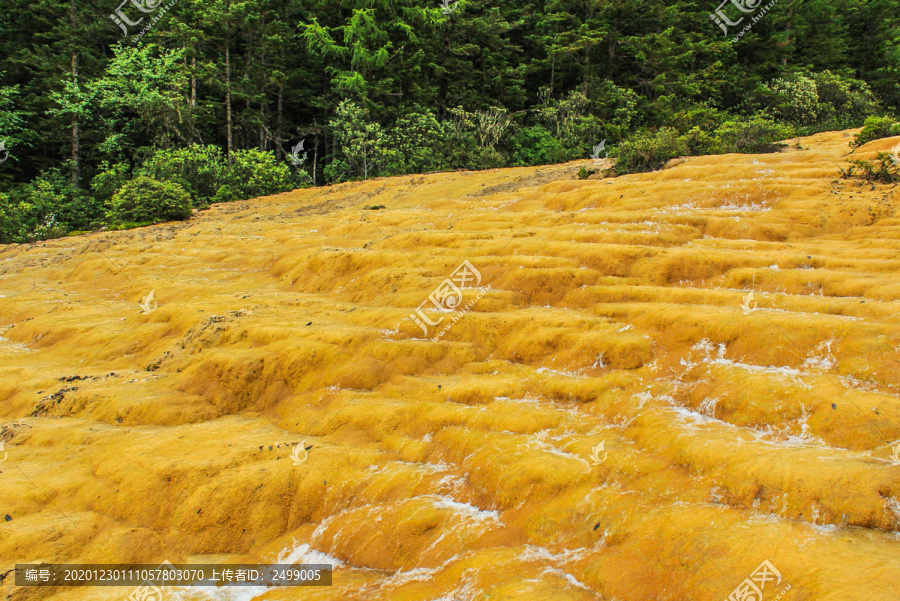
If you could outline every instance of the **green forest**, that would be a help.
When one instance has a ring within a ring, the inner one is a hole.
[[[741,0],[553,0],[202,0],[5,0],[0,19],[0,243],[23,242],[185,218],[214,202],[228,202],[310,186],[393,175],[556,163],[607,155],[617,159],[616,173],[657,169],[674,156],[732,152],[770,152],[774,142],[820,131],[863,126],[874,137],[900,133],[900,2],[893,0]]]

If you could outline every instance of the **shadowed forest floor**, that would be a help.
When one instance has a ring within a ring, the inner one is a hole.
[[[0,248],[0,460],[0,515],[0,574],[19,562],[96,563],[332,561],[337,564],[333,587],[271,590],[175,590],[175,599],[463,601],[500,600],[723,600],[766,559],[782,574],[764,596],[789,601],[896,601],[900,596],[900,466],[890,455],[900,439],[900,221],[894,187],[839,179],[838,165],[892,148],[900,139],[877,140],[850,154],[848,132],[829,132],[775,154],[695,157],[662,172],[580,181],[574,174],[591,160],[553,166],[376,179],[215,206],[185,222]],[[423,312],[439,324],[425,333],[409,316],[466,260],[481,277],[461,290],[467,314]],[[0,598],[66,601],[125,598],[123,588],[17,589],[6,579]],[[138,305],[152,289],[157,308],[148,314]]]

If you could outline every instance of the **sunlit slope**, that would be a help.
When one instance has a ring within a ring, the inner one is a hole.
[[[850,155],[848,132],[811,136],[781,154],[698,157],[657,173],[581,181],[574,174],[588,161],[558,166],[392,178],[304,191],[214,207],[185,222],[0,249],[0,460],[0,515],[0,574],[17,562],[260,561],[322,559],[323,554],[340,561],[333,587],[269,591],[264,599],[381,600],[722,600],[767,559],[783,578],[765,589],[767,600],[789,584],[784,600],[896,601],[900,596],[900,466],[890,455],[900,439],[900,221],[894,187],[839,179],[838,165],[892,148],[900,138],[875,141]],[[428,337],[409,317],[466,259],[481,273],[480,289],[463,290],[468,314],[448,313]],[[0,590],[12,599],[124,599],[122,589],[15,590],[7,580]],[[147,314],[138,305],[152,289],[159,307]],[[181,591],[181,599],[208,599],[199,591]],[[432,337],[455,318],[441,340]]]

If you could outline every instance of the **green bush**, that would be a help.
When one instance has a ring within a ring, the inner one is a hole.
[[[819,97],[815,80],[802,74],[792,74],[771,81],[759,87],[757,91],[758,108],[771,113],[778,121],[784,121],[798,125],[813,125],[819,120]]]
[[[674,113],[668,124],[680,131],[688,131],[695,127],[705,131],[711,131],[720,125],[728,121],[735,120],[735,116],[725,111],[703,104],[695,104],[686,107]]]
[[[26,208],[22,202],[18,202],[12,198],[9,194],[0,193],[0,244],[6,244],[17,242],[23,238],[24,234],[23,229],[23,225],[26,219]]]
[[[448,125],[439,123],[431,111],[423,113],[412,113],[402,116],[387,134],[388,146],[396,151],[385,158],[385,165],[381,168],[382,175],[397,175],[450,170],[450,163],[445,153],[449,142]]]
[[[213,203],[223,203],[232,202],[239,199],[237,194],[233,191],[229,185],[226,184],[219,187],[219,188],[211,201]]]
[[[719,153],[721,145],[719,140],[710,132],[696,126],[691,128],[688,132],[680,137],[682,147],[685,155],[696,156]]]
[[[569,158],[561,142],[547,129],[540,125],[520,129],[514,139],[515,152],[514,157],[515,164],[532,166],[566,162]]]
[[[232,156],[232,164],[225,169],[225,176],[216,191],[218,195],[222,186],[227,186],[229,193],[233,195],[235,200],[242,200],[290,191],[298,187],[298,182],[288,166],[284,163],[279,163],[272,152],[266,152],[255,149],[233,151]],[[298,171],[305,177],[303,183],[309,183],[309,177],[304,171]]]
[[[209,205],[226,176],[226,162],[222,149],[211,145],[203,146],[195,144],[185,148],[165,149],[157,150],[142,164],[138,174],[160,181],[167,181],[177,183],[189,193],[195,206],[200,207]]]
[[[70,179],[55,168],[42,173],[30,183],[18,185],[10,190],[0,205],[0,242],[28,242],[60,237],[73,229],[85,230],[99,227],[104,216],[104,205],[82,190],[75,189]]]
[[[129,165],[125,163],[116,163],[111,165],[104,160],[99,167],[98,171],[91,181],[90,187],[95,197],[101,202],[110,203],[114,193],[131,178]]]
[[[620,175],[627,173],[658,170],[670,159],[686,154],[686,141],[684,137],[679,136],[678,131],[670,127],[664,127],[654,133],[644,131],[629,138],[619,144],[617,151],[616,173]]]
[[[775,143],[794,136],[794,130],[789,126],[781,125],[761,115],[757,115],[749,119],[730,121],[725,122],[715,130],[714,135],[717,141],[717,145],[719,153],[760,153],[777,151],[778,147]]]
[[[866,118],[875,114],[880,110],[879,102],[866,83],[862,81],[834,74],[827,70],[820,73],[810,74],[816,85],[819,105],[818,110],[820,123],[831,128],[843,128],[859,126]]]
[[[139,176],[125,184],[113,197],[110,218],[114,224],[142,225],[166,221],[188,219],[192,213],[190,197],[183,187],[173,182],[161,182],[145,176]]]
[[[878,153],[876,162],[872,162],[861,160],[852,161],[847,170],[840,168],[843,179],[848,179],[853,178],[875,183],[883,183],[887,184],[900,182],[900,170],[888,153]]]
[[[392,147],[387,134],[381,124],[372,120],[367,109],[349,100],[344,100],[336,108],[334,117],[330,120],[329,124],[338,145],[339,151],[324,171],[326,178],[333,183],[360,178],[365,179],[378,175],[379,171],[398,163],[398,151]]]
[[[792,73],[757,87],[754,103],[756,109],[770,113],[778,120],[801,126],[812,127],[817,131],[832,128],[841,128],[857,126],[868,116],[875,114],[879,109],[878,101],[865,82],[826,71],[818,73]]]
[[[617,150],[617,161],[615,169],[617,174],[656,170],[664,166],[667,161],[678,156],[693,156],[709,154],[740,153],[760,153],[776,151],[779,147],[778,142],[793,136],[793,129],[789,126],[778,124],[760,114],[749,119],[723,122],[712,133],[699,127],[694,127],[684,134],[679,134],[676,129],[669,127],[663,128],[655,133],[644,132],[629,138],[620,144]]]
[[[865,120],[863,129],[856,135],[854,140],[851,144],[852,147],[859,147],[873,140],[900,135],[900,123],[889,117],[870,117]]]

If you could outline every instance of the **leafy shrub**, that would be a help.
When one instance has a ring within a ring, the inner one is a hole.
[[[820,73],[815,73],[811,75],[816,84],[819,105],[818,110],[820,122],[831,127],[841,128],[858,126],[867,117],[877,113],[880,104],[866,82],[834,74],[827,70]]]
[[[12,198],[9,194],[0,193],[0,244],[8,244],[21,240],[24,234],[23,229],[23,224],[26,219],[26,208],[22,202],[18,202]]]
[[[141,225],[173,220],[184,220],[191,216],[191,203],[189,194],[179,184],[172,182],[161,182],[145,176],[139,176],[125,184],[113,197],[110,218],[113,222],[120,224]]]
[[[759,87],[757,91],[757,101],[761,104],[760,108],[771,112],[777,120],[784,121],[799,125],[813,125],[819,118],[819,97],[815,79],[799,74],[792,74],[771,81]]]
[[[655,133],[643,132],[629,138],[619,144],[616,168],[616,173],[620,175],[627,173],[656,170],[661,168],[670,159],[686,154],[685,138],[679,136],[678,131],[670,127],[664,127]]]
[[[124,163],[116,163],[111,165],[107,162],[103,161],[100,166],[97,173],[91,181],[90,187],[95,197],[101,202],[110,203],[112,198],[116,191],[122,187],[131,177],[130,172],[130,166]]]
[[[226,164],[224,155],[221,149],[213,145],[202,146],[195,144],[185,148],[165,149],[157,150],[142,164],[139,173],[152,179],[177,183],[189,193],[195,206],[207,206],[221,185],[226,173]]]
[[[680,135],[676,129],[668,127],[653,133],[645,132],[629,138],[618,146],[618,159],[615,169],[618,174],[655,170],[663,167],[668,160],[683,155],[694,156],[708,154],[773,152],[779,148],[777,142],[793,136],[793,128],[776,123],[760,114],[750,119],[724,122],[711,133],[698,127],[691,128],[687,133]]]
[[[719,153],[720,147],[720,143],[718,139],[708,131],[695,126],[686,133],[680,137],[682,147],[685,155],[696,156]]]
[[[221,149],[213,145],[202,146],[195,144],[185,148],[157,150],[140,168],[139,173],[152,179],[177,183],[189,193],[195,207],[204,207],[213,202],[227,202],[252,198],[291,190],[302,185],[311,183],[311,179],[305,171],[299,170],[294,175],[288,166],[277,161],[274,154],[253,149],[232,152],[232,165],[228,165]]]
[[[704,104],[694,104],[676,112],[669,121],[669,125],[681,131],[688,131],[695,127],[705,131],[711,131],[727,121],[735,120],[735,117],[729,113]]]
[[[829,71],[818,73],[793,73],[759,86],[755,93],[756,108],[770,113],[778,120],[801,126],[815,126],[817,130],[858,126],[865,118],[879,111],[879,102],[865,82],[833,73]]]
[[[611,138],[621,139],[629,130],[633,130],[640,120],[646,116],[646,99],[632,89],[617,86],[612,81],[596,79],[592,82],[589,96],[591,100],[592,113],[602,119]]]
[[[357,178],[367,179],[377,174],[379,169],[396,162],[396,149],[391,148],[387,134],[379,123],[371,121],[368,110],[348,100],[344,100],[337,107],[335,116],[329,123],[339,146],[339,153],[324,171],[326,178],[333,182]]]
[[[789,138],[794,135],[794,131],[791,127],[778,124],[760,114],[746,120],[727,121],[717,128],[714,133],[720,153],[755,153],[772,152],[777,150],[776,142]]]
[[[104,216],[104,205],[82,190],[75,189],[70,179],[62,174],[58,168],[42,172],[32,183],[18,185],[10,191],[0,207],[0,223],[0,242],[28,242],[64,236],[71,229],[91,229],[99,226]]]
[[[865,120],[863,129],[857,134],[850,146],[859,147],[873,140],[900,135],[900,123],[889,117],[870,117]]]
[[[278,162],[274,154],[254,149],[233,151],[232,156],[232,164],[226,168],[226,172],[221,185],[226,186],[235,199],[247,199],[290,191],[298,187],[298,183],[286,164]],[[308,184],[309,177],[305,172],[299,171],[305,176]],[[217,187],[216,195],[221,191],[221,187]]]
[[[847,170],[840,168],[843,179],[848,179],[853,178],[875,183],[883,183],[887,184],[900,182],[900,169],[888,153],[878,153],[877,158],[875,163],[863,160],[853,160]]]
[[[515,164],[531,166],[566,162],[569,157],[560,141],[545,127],[540,125],[520,129],[514,139],[515,152],[514,159]]]
[[[446,152],[449,141],[448,125],[439,123],[431,111],[423,113],[410,113],[401,117],[387,135],[389,147],[397,151],[390,154],[383,169],[383,175],[397,175],[448,170],[451,166]]]
[[[213,203],[221,203],[232,202],[239,199],[237,194],[232,189],[229,185],[226,184],[219,187],[219,188],[211,201]]]
[[[581,167],[575,176],[580,180],[587,180],[589,177],[597,172],[596,170],[589,170],[584,167]]]

